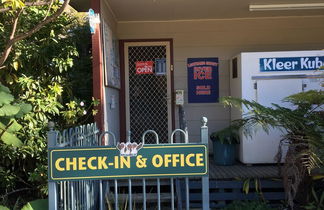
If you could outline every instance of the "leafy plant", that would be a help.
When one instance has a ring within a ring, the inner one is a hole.
[[[12,208],[20,208],[28,201],[46,197],[48,192],[47,185],[47,143],[46,136],[48,120],[54,121],[60,129],[88,122],[93,120],[92,116],[97,111],[92,108],[99,103],[96,99],[91,99],[92,87],[92,71],[90,50],[91,42],[87,21],[82,15],[75,15],[72,9],[43,27],[37,32],[21,40],[15,44],[4,64],[5,69],[0,71],[0,82],[9,87],[14,98],[19,99],[13,101],[11,105],[21,104],[23,103],[32,105],[31,111],[19,118],[14,118],[21,127],[15,134],[20,141],[20,147],[14,147],[0,142],[0,152],[2,156],[0,160],[0,204]],[[62,6],[57,1],[52,5],[34,6],[26,5],[19,17],[19,25],[18,34],[25,33],[48,15],[52,16]],[[12,13],[0,13],[0,52],[4,48],[12,28]],[[22,1],[26,4],[33,3],[38,4],[38,2],[30,1]]]
[[[60,1],[56,0],[40,2],[36,2],[33,0],[2,0],[0,3],[0,15],[5,16],[10,24],[3,22],[5,24],[0,24],[0,30],[2,37],[0,43],[0,69],[6,68],[6,61],[10,60],[14,62],[10,62],[14,67],[18,67],[18,63],[14,60],[9,59],[9,56],[15,46],[14,45],[27,38],[31,36],[37,32],[43,27],[54,21],[57,17],[61,15],[71,0],[65,0],[60,6]],[[31,23],[23,24],[22,17],[26,14],[24,10],[33,9],[39,7],[43,8],[45,4],[45,13],[38,19],[33,19],[38,21]]]
[[[303,199],[308,198],[302,193],[308,193],[307,187],[309,186],[311,171],[323,165],[324,137],[324,117],[323,113],[324,95],[324,91],[311,91],[299,93],[285,98],[284,101],[292,104],[294,108],[292,109],[273,104],[273,107],[266,107],[254,101],[250,101],[229,97],[225,97],[221,100],[225,105],[236,106],[240,108],[244,107],[249,111],[242,120],[243,130],[247,131],[260,126],[268,133],[270,128],[278,128],[284,131],[277,157],[280,161],[282,155],[281,148],[283,144],[288,145],[288,150],[285,159],[285,163],[282,169],[283,178],[289,205],[293,207],[298,201],[303,203]],[[296,195],[301,194],[300,197]]]
[[[16,133],[23,127],[15,120],[22,117],[26,114],[31,111],[31,106],[30,104],[20,103],[14,101],[14,96],[13,96],[8,88],[4,86],[0,83],[0,139],[4,143],[10,145],[16,146],[20,146],[23,144],[22,143],[16,135]]]
[[[36,200],[29,202],[22,207],[21,210],[41,210],[48,209],[48,199],[40,199]],[[4,206],[0,205],[0,210],[8,210],[10,209]]]
[[[36,200],[29,202],[25,205],[23,207],[21,210],[43,210],[48,208],[48,199],[39,199],[37,200]]]
[[[242,125],[241,126],[241,121],[233,121],[230,126],[216,132],[213,132],[210,137],[212,141],[219,141],[223,144],[239,144],[240,142],[240,138],[239,131]]]
[[[0,210],[10,210],[10,209],[4,206],[0,205]]]
[[[243,189],[242,189],[245,194],[248,194],[250,190],[250,186],[251,180],[249,177],[247,180],[246,178],[243,182]],[[255,191],[261,195],[262,195],[262,192],[260,180],[258,178],[254,178],[254,183]]]

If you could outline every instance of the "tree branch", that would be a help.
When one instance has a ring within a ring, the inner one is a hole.
[[[17,25],[18,23],[19,17],[23,10],[23,8],[19,10],[18,11],[13,21],[13,25],[11,34],[9,38],[9,39],[13,39],[15,35],[17,29]]]
[[[18,189],[11,192],[4,194],[6,195],[4,195],[0,197],[4,198],[10,195],[21,191],[32,190],[32,188],[20,188],[22,189]]]
[[[50,0],[50,3],[46,14],[43,20],[43,21],[48,17],[50,10],[52,7],[54,0]]]
[[[25,2],[25,7],[36,6],[42,6],[49,5],[52,3],[49,1],[41,1],[37,2]],[[8,11],[12,8],[1,8],[0,11],[0,13],[3,13]]]
[[[8,43],[9,41],[10,43],[10,40],[14,39],[15,34],[17,30],[17,26],[20,14],[22,13],[23,9],[24,8],[22,8],[18,10],[16,15],[13,20],[13,24],[11,32],[9,39]],[[1,57],[0,58],[0,66],[2,66],[3,65],[5,61],[8,57],[11,51],[12,47],[12,45],[6,45],[6,46],[3,52]],[[2,67],[0,68],[1,70],[2,68]]]
[[[31,29],[26,33],[18,35],[15,37],[11,39],[10,38],[7,44],[6,44],[3,52],[0,58],[0,65],[1,69],[3,65],[11,51],[12,47],[15,43],[20,41],[29,37],[40,30],[42,27],[48,24],[54,20],[62,14],[65,9],[69,4],[70,0],[65,0],[63,4],[60,8],[59,10],[58,10],[52,15],[48,17],[44,20],[38,23],[35,27]]]

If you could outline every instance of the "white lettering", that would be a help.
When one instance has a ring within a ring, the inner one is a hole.
[[[263,59],[264,63],[264,70],[272,70],[270,65],[272,60],[273,59]]]
[[[292,66],[292,63],[294,62],[285,62],[284,65],[284,69],[290,70]]]
[[[283,68],[283,62],[277,62],[276,65],[276,69],[278,70],[282,70]]]
[[[324,65],[322,61],[320,61],[319,57],[316,57],[315,59],[316,65],[316,69],[317,69]]]
[[[301,58],[301,69],[308,69],[307,63],[309,59],[310,58]]]
[[[295,69],[298,64],[298,61],[293,61],[292,64],[292,69]]]

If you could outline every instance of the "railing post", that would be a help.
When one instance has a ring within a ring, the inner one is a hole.
[[[202,194],[203,206],[203,210],[208,210],[210,209],[209,204],[209,175],[202,177]],[[208,147],[208,130],[207,123],[208,121],[206,117],[202,117],[202,124],[203,124],[201,128],[201,142],[207,144]],[[208,164],[208,153],[206,157],[207,159],[206,164]]]
[[[57,200],[57,186],[56,182],[48,182],[48,198],[49,210],[57,210],[58,205]],[[48,124],[49,130],[47,134],[48,144],[48,148],[54,147],[56,144],[56,139],[57,137],[55,129],[54,131],[54,126],[55,126],[54,122],[49,122]]]

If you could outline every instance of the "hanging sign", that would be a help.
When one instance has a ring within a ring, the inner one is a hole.
[[[219,90],[218,67],[218,58],[188,58],[187,62],[188,76],[188,103],[209,103],[218,102],[219,94]]]
[[[137,61],[136,64],[136,74],[153,74],[153,63],[155,62],[151,61]]]
[[[148,177],[167,177],[190,176],[202,176],[207,175],[208,161],[208,150],[206,144],[171,144],[145,145],[133,143],[122,143],[114,147],[68,148],[55,148],[49,149],[49,181],[81,180],[90,179],[121,179],[137,177],[141,178]]]
[[[324,56],[314,56],[310,57],[291,57],[269,58],[261,58],[259,59],[260,69],[261,72],[282,71],[307,71],[311,70],[312,71],[321,69],[319,68],[323,66],[324,66]]]

